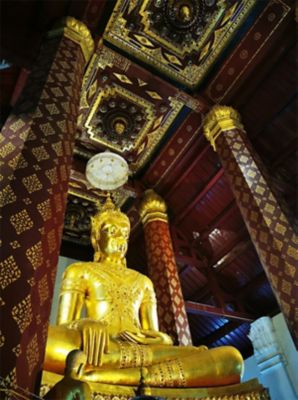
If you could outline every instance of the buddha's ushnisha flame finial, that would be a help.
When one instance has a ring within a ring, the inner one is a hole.
[[[111,197],[110,193],[108,193],[107,196],[105,203],[100,207],[99,212],[102,212],[110,210],[111,211],[120,211],[119,209],[114,203]]]

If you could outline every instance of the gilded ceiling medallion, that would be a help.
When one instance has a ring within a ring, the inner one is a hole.
[[[149,158],[186,102],[179,90],[168,84],[160,85],[160,81],[153,75],[146,72],[138,66],[100,43],[98,48],[90,63],[84,78],[83,83],[78,123],[80,133],[77,139],[77,144],[83,152],[89,152],[98,153],[108,149],[122,156],[129,164],[130,170],[133,174],[139,170]]]
[[[154,113],[154,108],[150,102],[140,99],[136,99],[135,95],[130,91],[119,86],[115,86],[100,91],[95,100],[85,124],[88,133],[91,139],[100,142],[108,148],[115,150],[121,153],[126,151],[130,151],[137,147],[139,143],[148,132]]]
[[[105,31],[104,39],[109,42],[146,63],[156,68],[173,79],[192,88],[197,86],[253,8],[258,0],[145,0],[141,2],[133,2],[133,4],[125,0],[118,0],[113,14]]]

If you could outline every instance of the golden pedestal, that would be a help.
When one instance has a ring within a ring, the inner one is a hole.
[[[149,395],[159,397],[165,400],[250,400],[269,400],[270,398],[266,389],[261,385],[259,383],[257,379],[253,379],[244,383],[226,386],[209,388],[181,388],[177,389],[171,388],[155,388],[145,387],[137,392],[137,387],[122,386],[93,383],[90,384],[93,396],[93,400],[129,400],[138,394]],[[45,371],[43,373],[40,395],[43,396],[59,381],[64,377],[60,375]]]

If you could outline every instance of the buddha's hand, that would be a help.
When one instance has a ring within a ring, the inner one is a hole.
[[[146,345],[157,344],[168,344],[172,346],[173,342],[170,336],[162,332],[153,330],[139,330],[141,331],[137,333],[128,331],[124,331],[120,333],[119,337],[124,340],[128,342]]]
[[[79,328],[81,332],[82,336],[82,348],[83,352],[87,355],[87,359],[88,363],[94,366],[101,366],[102,362],[103,354],[108,352],[109,342],[109,335],[107,327],[107,324],[97,321],[85,319]]]

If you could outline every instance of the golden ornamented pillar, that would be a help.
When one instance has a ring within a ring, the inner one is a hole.
[[[93,41],[86,26],[73,18],[67,17],[61,25],[49,33],[44,42],[21,97],[4,126],[0,135],[1,147],[1,183],[0,200],[1,210],[0,285],[1,289],[0,300],[1,323],[0,344],[1,375],[9,388],[15,384],[26,390],[33,391],[42,366],[55,277],[61,239],[70,171],[78,117],[81,85],[85,66],[93,50]]]
[[[230,107],[222,106],[215,106],[209,113],[205,119],[204,128],[205,135],[218,154],[244,220],[265,271],[277,298],[282,311],[287,319],[291,331],[297,338],[298,326],[297,314],[298,310],[298,297],[297,238],[280,206],[278,199],[270,187],[267,173],[261,161],[253,149],[242,126],[238,112]]]
[[[166,204],[162,198],[151,189],[146,191],[140,207],[140,213],[144,228],[145,241],[149,275],[154,285],[157,297],[157,308],[159,320],[160,330],[166,332],[172,337],[176,344],[185,345],[191,345],[192,343],[187,316],[175,259],[168,223]]]

